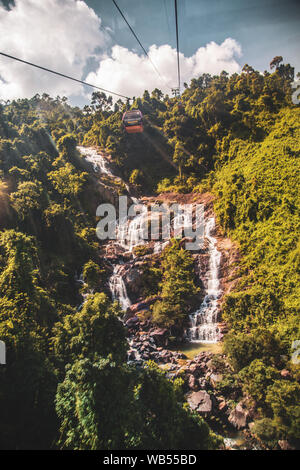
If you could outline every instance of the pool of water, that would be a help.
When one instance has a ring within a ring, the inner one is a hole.
[[[223,349],[222,346],[222,342],[218,342],[216,343],[182,343],[175,345],[171,348],[170,349],[180,352],[186,355],[188,359],[193,359],[196,355],[200,353],[200,352],[207,351],[211,352],[215,354],[221,354]]]

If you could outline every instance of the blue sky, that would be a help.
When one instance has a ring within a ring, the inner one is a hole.
[[[176,69],[174,0],[116,0],[141,40],[163,78],[158,77],[111,0],[17,0],[7,10],[7,1],[0,0],[0,30],[2,51],[90,82],[108,89],[130,96],[138,96],[146,89],[161,88],[166,94],[177,82]],[[182,81],[187,81],[203,72],[218,73],[224,69],[231,73],[239,71],[246,62],[262,72],[267,69],[272,58],[276,55],[282,55],[285,62],[295,66],[296,72],[300,70],[300,0],[178,0],[179,23]],[[7,99],[32,96],[37,92],[46,92],[52,95],[67,95],[72,103],[82,105],[89,100],[90,89],[14,62],[0,57],[0,98]]]
[[[180,49],[186,55],[190,56],[200,47],[211,41],[220,43],[230,36],[242,45],[243,57],[240,63],[247,62],[259,70],[265,70],[275,55],[282,55],[286,61],[300,69],[300,0],[178,0],[180,40]],[[175,33],[174,0],[117,0],[118,5],[128,16],[129,22],[134,24],[134,28],[146,49],[153,44],[169,44],[175,47]],[[103,24],[114,29],[114,38],[117,43],[140,52],[138,45],[110,0],[88,0],[87,2],[103,20]]]

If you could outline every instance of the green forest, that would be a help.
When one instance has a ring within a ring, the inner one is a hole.
[[[165,95],[157,88],[130,102],[114,101],[102,92],[93,92],[90,104],[82,108],[70,106],[66,97],[52,97],[46,94],[0,103],[0,304],[0,337],[7,347],[6,365],[0,365],[0,449],[218,449],[223,445],[221,436],[186,403],[184,381],[180,376],[172,380],[151,360],[141,368],[127,363],[128,343],[119,305],[112,301],[107,283],[109,274],[96,233],[96,207],[103,202],[110,202],[91,166],[77,150],[77,144],[106,150],[115,173],[123,179],[137,196],[167,193],[212,193],[219,230],[239,247],[240,257],[235,289],[224,298],[222,316],[229,330],[224,339],[223,350],[232,369],[218,386],[226,390],[238,386],[241,392],[256,409],[253,433],[270,449],[280,440],[288,440],[296,448],[300,441],[300,371],[293,344],[300,339],[299,317],[300,279],[300,190],[300,108],[292,102],[294,68],[276,56],[263,74],[246,64],[240,73],[215,75],[204,74],[192,80],[180,97]],[[181,326],[197,293],[190,254],[175,240],[162,254],[160,263],[149,262],[143,277],[145,296],[160,294],[152,310],[153,323],[162,327]],[[126,135],[122,122],[123,111],[139,108],[145,117],[143,134]],[[92,293],[79,311],[85,289],[78,280],[80,273]],[[121,195],[126,189],[117,183],[110,191]],[[216,354],[216,364],[224,359]]]

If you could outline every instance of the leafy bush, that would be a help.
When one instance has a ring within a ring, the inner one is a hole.
[[[265,365],[263,361],[259,359],[255,359],[251,364],[243,369],[239,373],[239,377],[242,383],[242,387],[244,392],[249,395],[260,404],[264,404],[265,402],[266,395],[268,391],[268,387],[273,384],[275,380],[280,378],[280,372],[273,367]]]
[[[236,371],[240,370],[247,366],[256,359],[262,359],[267,364],[273,365],[280,362],[281,358],[280,357],[283,350],[280,342],[276,336],[270,330],[259,328],[261,329],[254,330],[249,333],[236,333],[232,332],[226,335],[224,349]]]
[[[163,326],[170,327],[174,325],[181,325],[185,321],[187,312],[192,308],[198,289],[195,285],[194,280],[194,264],[193,259],[190,253],[182,248],[179,240],[172,240],[170,245],[164,249],[161,262],[163,273],[163,277],[161,285],[161,294],[162,300],[155,303],[153,307],[153,321],[158,324]]]
[[[270,418],[265,418],[255,421],[254,425],[252,429],[252,432],[268,445],[268,447],[273,448],[276,446],[279,438],[279,434],[277,429],[272,419]]]

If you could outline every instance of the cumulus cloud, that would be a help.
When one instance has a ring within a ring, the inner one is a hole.
[[[157,87],[164,92],[170,92],[170,87],[177,87],[177,59],[176,50],[168,45],[162,45],[160,46],[152,45],[149,50],[149,57],[158,70],[161,77],[156,73],[150,61],[145,56],[136,54],[121,46],[115,45],[112,49],[111,55],[103,58],[100,62],[97,70],[88,74],[87,81],[111,90],[116,91],[130,97],[135,96],[140,96],[145,89],[152,90]],[[180,53],[181,80],[188,83],[193,78],[198,76],[203,73],[218,74],[224,70],[231,74],[240,71],[240,66],[237,60],[242,54],[241,47],[233,38],[227,38],[221,45],[211,41],[204,47],[200,47],[193,56],[187,57]]]
[[[92,57],[99,46],[106,46],[107,36],[100,30],[101,20],[95,13],[83,0],[16,0],[13,8],[9,11],[0,5],[0,25],[1,51],[20,58],[78,78],[82,77],[87,58]],[[39,92],[46,92],[52,95],[59,95],[83,94],[83,89],[81,85],[14,61],[0,56],[0,98],[7,99],[18,97],[30,97]]]
[[[111,39],[109,30],[101,28],[101,20],[91,8],[82,0],[15,0],[15,6],[8,10],[0,5],[0,23],[1,51],[14,56],[83,80],[130,97],[141,95],[145,89],[152,90],[157,87],[166,93],[170,93],[170,87],[177,87],[177,61],[176,50],[169,45],[152,45],[149,49],[149,56],[163,78],[157,75],[148,58],[119,45],[115,45],[108,51]],[[61,95],[81,97],[81,102],[89,96],[81,85],[0,56],[0,98],[4,100],[23,97],[30,97],[37,93],[45,92],[53,96]],[[187,82],[203,73],[217,74],[224,70],[230,73],[238,72],[241,68],[237,60],[241,55],[241,47],[234,39],[228,38],[221,44],[211,42],[200,48],[189,58],[180,53],[181,75],[182,83]],[[91,63],[95,64],[96,71],[91,71]]]

